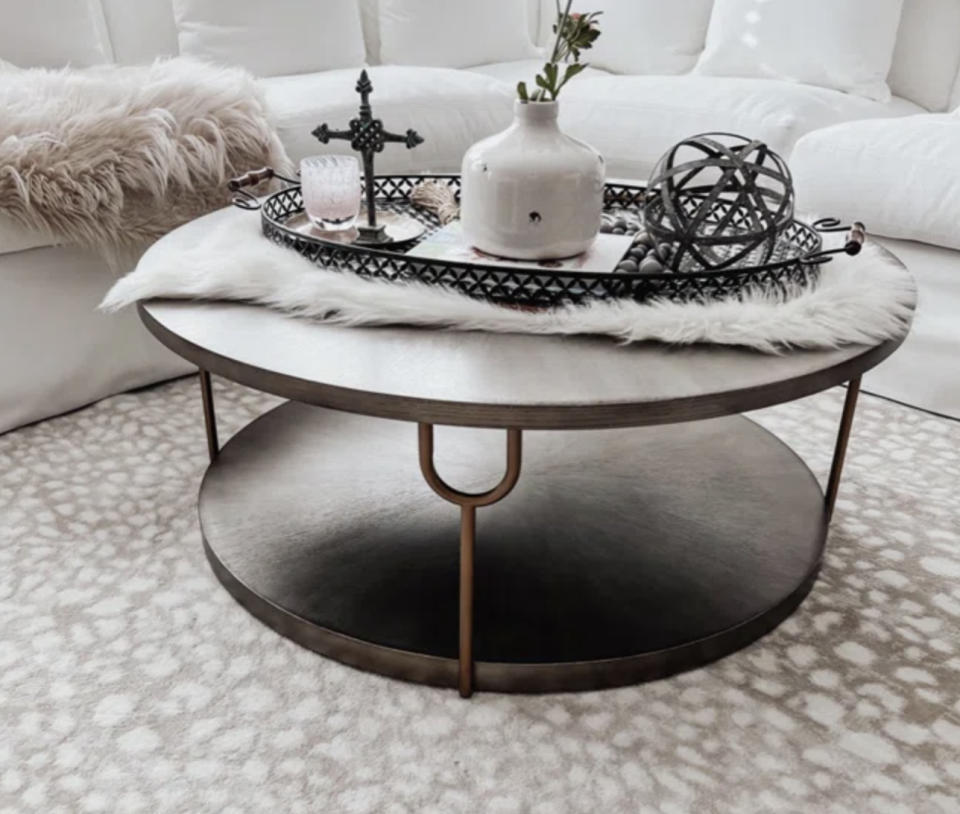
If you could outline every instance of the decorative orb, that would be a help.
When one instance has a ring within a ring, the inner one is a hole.
[[[657,243],[672,245],[668,266],[676,271],[691,272],[763,265],[772,259],[781,234],[793,220],[795,199],[791,174],[784,160],[762,142],[727,133],[707,133],[681,141],[662,157],[651,176],[644,205],[646,229]]]

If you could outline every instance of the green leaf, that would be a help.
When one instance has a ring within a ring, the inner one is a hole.
[[[522,81],[518,83],[517,89],[520,100],[525,102],[529,101],[528,91],[526,82]]]
[[[533,99],[540,102],[545,99],[545,92],[550,93],[550,98],[555,99],[565,84],[587,67],[581,63],[582,52],[591,49],[602,34],[597,22],[604,12],[598,11],[571,15],[573,0],[555,0],[556,19],[552,27],[555,37],[555,43],[542,77],[537,80],[539,89]],[[558,65],[573,65],[582,66],[573,71],[566,70],[561,78],[561,70]]]

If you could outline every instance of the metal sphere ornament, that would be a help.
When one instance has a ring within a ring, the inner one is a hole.
[[[646,229],[657,245],[667,247],[661,260],[673,270],[683,272],[718,271],[747,265],[758,266],[769,262],[774,255],[780,235],[793,222],[795,197],[791,174],[783,159],[762,142],[729,133],[707,133],[681,141],[663,156],[651,176],[645,199],[644,210]]]

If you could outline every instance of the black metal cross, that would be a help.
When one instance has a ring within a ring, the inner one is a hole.
[[[404,143],[410,150],[425,141],[415,130],[409,128],[404,136],[385,131],[382,120],[373,118],[369,97],[373,90],[367,71],[363,69],[355,90],[361,95],[360,115],[350,121],[348,130],[332,131],[326,123],[320,125],[311,132],[320,142],[326,144],[333,140],[348,140],[352,149],[361,153],[363,161],[367,208],[367,224],[359,227],[358,243],[383,243],[388,241],[385,228],[377,223],[375,201],[374,172],[374,156],[383,150],[387,143]]]

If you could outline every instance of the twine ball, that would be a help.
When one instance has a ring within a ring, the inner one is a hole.
[[[784,160],[762,142],[727,133],[707,133],[681,141],[667,152],[656,166],[649,183],[644,205],[645,228],[658,245],[666,244],[672,247],[668,264],[673,270],[688,272],[729,269],[747,265],[761,265],[771,261],[779,237],[793,220],[795,199],[792,177]]]

